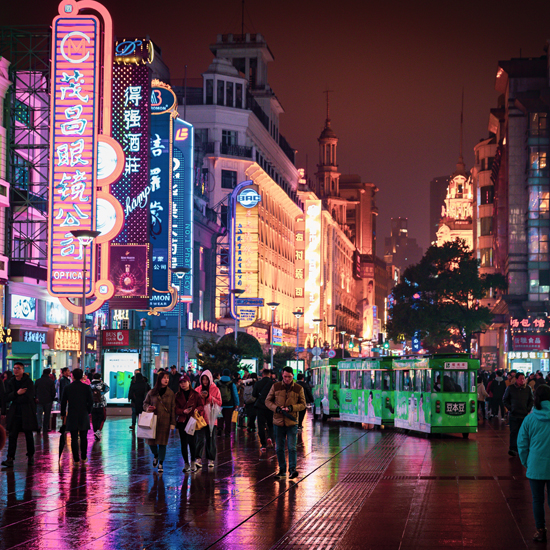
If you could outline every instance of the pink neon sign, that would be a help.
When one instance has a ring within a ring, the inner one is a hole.
[[[51,82],[51,110],[49,214],[49,290],[52,295],[65,297],[78,296],[82,293],[82,279],[83,249],[70,232],[76,229],[95,229],[96,217],[97,132],[99,87],[99,20],[93,16],[64,17],[59,15],[53,21],[53,52]],[[86,262],[90,270],[87,279],[87,294],[92,295],[94,291],[95,269],[95,246],[87,247]]]

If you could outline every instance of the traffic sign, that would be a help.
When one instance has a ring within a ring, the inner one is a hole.
[[[296,353],[304,352],[305,350],[306,349],[302,347],[298,347],[296,348],[295,349]]]
[[[319,347],[314,347],[312,350],[312,354],[317,357],[321,355],[322,351],[323,350]]]
[[[334,358],[336,355],[336,351],[331,349],[331,350],[328,351],[328,357],[330,358]]]

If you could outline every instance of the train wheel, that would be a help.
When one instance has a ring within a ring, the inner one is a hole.
[[[469,437],[469,433],[462,433],[462,435],[464,439],[468,439]]]

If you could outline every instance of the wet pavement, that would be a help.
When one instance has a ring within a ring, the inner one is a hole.
[[[184,474],[178,436],[171,437],[162,476],[153,472],[150,449],[128,429],[129,418],[110,418],[105,424],[102,441],[94,443],[90,432],[88,465],[73,467],[69,447],[58,462],[58,433],[36,437],[37,452],[35,466],[27,467],[24,455],[25,441],[20,437],[16,468],[0,470],[0,550],[18,547],[26,549],[232,549],[255,550],[312,548],[341,550],[477,547],[488,549],[545,548],[530,541],[534,530],[529,486],[518,458],[507,457],[507,429],[495,419],[465,440],[456,435],[430,439],[393,430],[368,431],[343,423],[306,421],[304,430],[299,436],[298,460],[299,482],[274,480],[278,462],[272,449],[261,457],[256,436],[240,429],[230,437],[218,437],[218,456],[215,469],[205,468],[194,474]]]

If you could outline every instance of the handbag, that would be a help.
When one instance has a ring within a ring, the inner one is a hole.
[[[196,426],[196,421],[194,417],[190,417],[187,423],[185,428],[185,432],[190,435],[194,435]]]
[[[138,424],[137,429],[137,437],[140,438],[151,439],[155,439],[156,437],[157,416],[153,414],[152,422],[150,427],[143,427]],[[141,413],[144,414],[146,413]]]
[[[153,417],[155,416],[153,412],[142,412],[139,416],[138,422],[138,426],[146,428],[150,428],[153,422]]]
[[[194,418],[196,421],[196,425],[195,430],[199,430],[207,426],[207,424],[203,417],[199,414],[197,410],[195,408],[194,414]]]
[[[238,410],[234,410],[232,415],[232,419],[231,422],[233,423],[237,423],[239,414]]]

